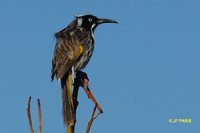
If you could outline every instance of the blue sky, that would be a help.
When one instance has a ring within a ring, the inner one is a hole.
[[[54,33],[65,27],[77,14],[88,13],[101,17],[116,19],[119,23],[118,25],[108,24],[102,25],[98,27],[95,33],[95,50],[92,58],[89,64],[85,70],[88,74],[90,78],[90,86],[95,96],[104,110],[104,114],[94,121],[91,132],[100,133],[104,131],[120,133],[120,132],[139,133],[173,133],[177,132],[186,133],[190,132],[195,133],[200,132],[199,122],[200,120],[199,94],[200,82],[200,63],[199,59],[200,55],[200,24],[200,2],[197,0],[127,0],[120,1],[108,0],[95,1],[89,0],[74,1],[60,0],[36,0],[32,1],[28,0],[2,0],[0,3],[0,15],[1,19],[0,24],[1,28],[0,33],[1,38],[0,51],[0,59],[1,63],[0,76],[0,132],[8,133],[15,132],[29,132],[29,128],[26,111],[28,97],[32,95],[32,115],[35,129],[37,129],[37,98],[41,99],[43,115],[43,125],[44,133],[64,133],[65,129],[62,120],[60,83],[56,82],[51,83],[50,77],[51,63],[55,42]],[[89,100],[82,89],[80,89],[79,96],[79,101],[76,131],[80,133],[85,131],[93,106],[92,102]],[[168,122],[170,118],[188,118],[192,119],[192,124],[177,123],[173,124]]]

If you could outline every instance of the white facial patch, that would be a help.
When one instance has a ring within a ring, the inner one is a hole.
[[[93,30],[93,28],[97,25],[95,23],[91,26],[91,30]]]
[[[78,18],[77,22],[78,20],[78,26],[81,26],[83,21],[83,19],[82,18]]]

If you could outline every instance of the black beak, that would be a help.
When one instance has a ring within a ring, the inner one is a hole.
[[[101,18],[100,17],[97,21],[98,24],[107,23],[119,23],[117,21],[109,19]]]

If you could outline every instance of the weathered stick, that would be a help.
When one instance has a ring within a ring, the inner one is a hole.
[[[97,105],[98,104],[96,104],[93,110],[92,116],[89,122],[88,123],[87,130],[86,128],[86,133],[89,133],[91,127],[95,116],[94,116],[96,111]]]
[[[29,96],[28,105],[27,111],[29,123],[30,129],[30,133],[34,133],[34,130],[32,124],[31,112],[30,107],[31,100],[31,96]]]
[[[96,100],[92,93],[88,87],[87,88],[85,87],[83,88],[86,93],[88,96],[88,98],[92,100],[93,102],[97,107],[101,114],[102,112],[103,114],[103,111],[101,107]]]
[[[93,95],[88,86],[88,78],[87,78],[83,76],[83,72],[77,72],[74,84],[73,92],[72,97],[74,106],[74,110],[75,116],[74,114],[75,120],[75,122],[73,126],[67,128],[66,132],[69,133],[74,133],[76,121],[76,111],[79,103],[77,99],[78,97],[79,87],[82,86],[89,98],[94,102],[95,106],[90,120],[87,127],[86,133],[89,133],[91,127],[94,120],[95,119],[97,118],[99,114],[103,113],[103,111]],[[34,133],[34,130],[32,124],[31,111],[30,107],[31,101],[31,97],[30,95],[28,102],[28,106],[27,111],[28,117],[30,128],[30,133]],[[39,126],[39,132],[42,133],[42,113],[41,108],[40,99],[38,99],[38,108]],[[97,109],[101,112],[95,116],[96,109]]]
[[[38,109],[39,123],[39,129],[40,133],[42,133],[42,115],[41,108],[40,99],[38,99]]]

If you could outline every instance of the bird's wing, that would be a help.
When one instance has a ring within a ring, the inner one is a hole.
[[[54,53],[54,56],[52,62],[52,75],[51,77],[53,81],[53,79],[55,74],[57,75],[57,79],[62,79],[62,78],[69,69],[73,66],[75,62],[79,57],[82,53],[84,49],[82,43],[81,45],[80,39],[77,39],[75,31],[73,34],[68,32],[65,32],[65,34],[61,34],[60,36],[56,36],[57,42]]]

